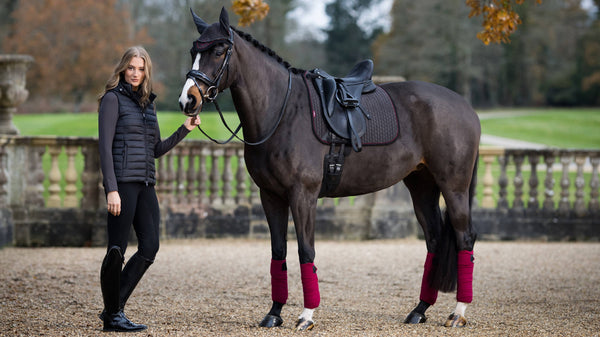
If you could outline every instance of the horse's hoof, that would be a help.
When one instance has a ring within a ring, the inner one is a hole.
[[[467,321],[465,317],[461,315],[459,315],[452,313],[448,318],[444,325],[446,327],[464,327],[467,323]]]
[[[269,328],[281,326],[283,323],[283,319],[279,316],[271,315],[267,314],[260,323],[259,326],[261,327],[265,327]]]
[[[315,324],[314,323],[312,320],[307,320],[303,318],[301,318],[297,321],[296,326],[296,331],[307,331],[313,329]]]
[[[405,324],[414,324],[425,323],[427,319],[425,315],[419,313],[414,311],[412,311],[406,318],[404,321]]]

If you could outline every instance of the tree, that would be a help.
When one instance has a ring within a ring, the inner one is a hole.
[[[468,18],[475,16],[483,16],[483,21],[482,25],[484,29],[477,34],[477,37],[487,45],[492,42],[499,43],[506,43],[510,41],[509,36],[517,30],[517,26],[522,23],[518,13],[513,8],[513,0],[466,0],[466,4],[472,8]],[[522,5],[525,0],[514,0],[514,4]],[[537,4],[542,4],[542,0],[535,0]]]
[[[131,20],[127,9],[118,6],[116,0],[97,1],[93,0],[31,0],[19,2],[13,14],[14,22],[11,33],[4,42],[3,49],[7,52],[19,53],[32,55],[36,62],[28,73],[28,86],[32,93],[31,97],[55,97],[61,100],[75,103],[75,111],[79,110],[80,105],[85,99],[100,93],[119,58],[130,44],[142,44],[151,42],[143,30],[131,35],[127,23]]]
[[[589,30],[583,35],[578,44],[577,53],[577,70],[575,76],[575,83],[580,83],[579,90],[579,97],[583,105],[600,105],[600,15],[596,14]],[[600,9],[600,0],[594,0],[597,9]]]
[[[358,24],[359,18],[362,12],[380,1],[378,0],[336,0],[326,5],[326,13],[330,19],[330,23],[329,28],[325,29],[327,36],[325,54],[327,58],[327,62],[324,68],[333,75],[342,76],[346,74],[357,61],[372,57],[371,48],[372,41],[381,31],[381,27],[374,27],[373,31],[369,34]]]

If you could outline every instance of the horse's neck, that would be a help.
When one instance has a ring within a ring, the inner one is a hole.
[[[238,47],[238,59],[236,80],[231,87],[231,92],[244,132],[244,136],[251,142],[264,135],[277,119],[286,94],[288,81],[288,71],[280,64],[249,44],[245,43],[243,48]]]

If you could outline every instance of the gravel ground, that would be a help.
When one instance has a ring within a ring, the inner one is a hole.
[[[600,336],[600,243],[477,242],[475,249],[474,301],[467,310],[468,325],[461,329],[450,329],[440,326],[455,307],[455,294],[440,294],[437,304],[428,310],[428,322],[416,326],[401,323],[417,302],[425,250],[425,242],[416,240],[393,240],[389,241],[318,241],[316,262],[320,281],[321,305],[315,312],[315,329],[304,334],[320,336]],[[147,331],[126,335],[155,336],[282,336],[299,334],[291,329],[302,309],[302,294],[295,242],[290,241],[288,261],[290,297],[283,313],[284,327],[267,330],[256,326],[271,306],[269,276],[270,246],[267,240],[194,240],[163,242],[156,261],[133,294],[126,308],[127,315],[134,321],[150,325]],[[99,280],[99,269],[105,250],[101,248],[0,248],[0,336],[106,336],[97,317],[102,308]],[[126,254],[126,259],[134,252],[133,246]]]

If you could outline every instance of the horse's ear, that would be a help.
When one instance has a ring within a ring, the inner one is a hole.
[[[198,31],[201,34],[201,36],[204,31],[209,25],[205,22],[198,16],[195,14],[192,8],[190,8],[191,13],[193,17],[193,19]]]
[[[221,29],[225,35],[229,36],[229,30],[230,28],[228,14],[224,6],[222,9],[220,15],[220,20]]]

